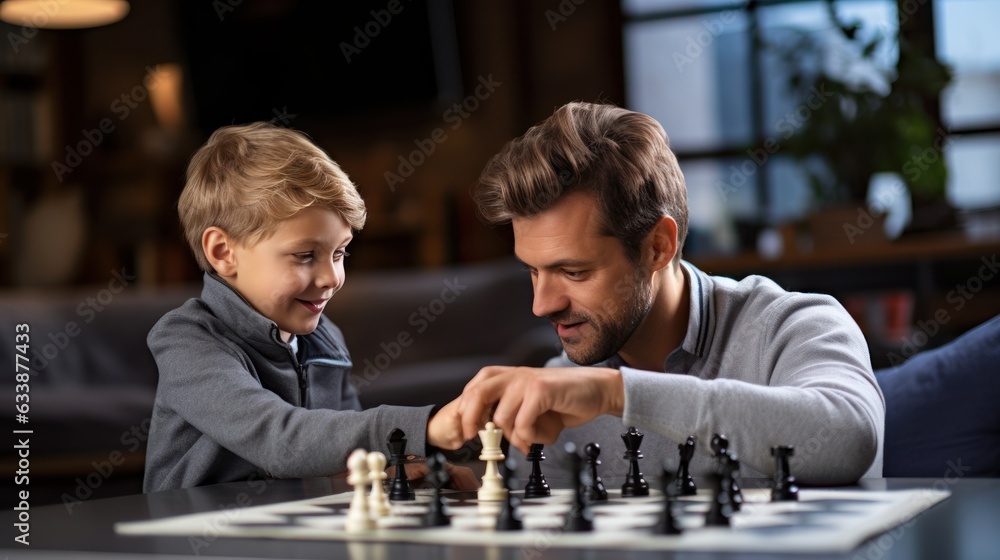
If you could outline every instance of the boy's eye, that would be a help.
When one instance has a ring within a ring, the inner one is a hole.
[[[293,254],[294,258],[301,262],[310,262],[314,257],[314,255],[311,251],[306,253],[301,253]]]
[[[350,253],[345,250],[347,249],[338,249],[338,250],[334,252],[334,260],[339,260],[346,257],[350,256]]]

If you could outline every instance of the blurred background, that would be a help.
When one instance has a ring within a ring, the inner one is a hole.
[[[510,253],[509,232],[488,230],[477,219],[468,193],[485,161],[507,141],[570,100],[606,101],[655,116],[666,129],[687,179],[692,218],[686,256],[721,273],[781,272],[818,265],[827,249],[836,253],[838,268],[866,259],[858,249],[889,237],[964,232],[970,241],[997,237],[1000,198],[1000,41],[988,28],[1000,15],[1000,3],[987,0],[843,0],[839,1],[609,0],[481,3],[438,0],[334,3],[285,0],[118,2],[120,21],[85,29],[62,21],[66,2],[43,4],[26,21],[58,30],[18,26],[15,0],[6,0],[0,86],[0,283],[15,288],[103,282],[111,268],[132,270],[140,286],[192,282],[200,276],[181,238],[174,209],[187,159],[215,128],[262,119],[305,131],[339,162],[360,187],[372,217],[352,250],[351,269],[429,267],[489,259]],[[846,209],[829,224],[808,224],[811,216],[832,207]],[[914,260],[954,256],[951,246],[937,254],[918,250]],[[876,209],[894,209],[887,225]]]
[[[666,129],[688,183],[692,227],[684,256],[710,273],[732,276],[763,273],[789,289],[831,293],[848,308],[868,337],[875,367],[894,365],[920,350],[940,345],[1000,312],[997,250],[1000,246],[1000,98],[1000,2],[993,0],[562,0],[486,2],[467,0],[384,0],[332,2],[296,0],[100,1],[102,14],[76,14],[77,1],[3,0],[0,4],[0,280],[5,303],[61,298],[87,323],[77,304],[121,284],[109,270],[126,275],[128,288],[142,294],[195,294],[200,275],[179,231],[175,207],[189,155],[219,126],[261,120],[305,131],[342,166],[360,188],[371,217],[350,250],[348,285],[360,278],[414,278],[502,261],[513,252],[510,227],[488,228],[478,220],[469,193],[486,161],[509,141],[571,100],[611,102],[655,117]],[[65,319],[57,319],[43,343],[61,351]],[[38,320],[42,307],[6,308],[11,320]]]
[[[263,119],[305,131],[338,161],[360,187],[372,217],[351,251],[350,269],[432,267],[491,259],[511,253],[509,231],[487,229],[477,219],[468,193],[484,164],[501,146],[569,100],[605,101],[653,115],[665,126],[688,182],[692,231],[685,255],[722,274],[805,272],[816,268],[887,264],[897,239],[911,264],[932,264],[955,255],[958,246],[998,237],[1000,194],[1000,41],[988,28],[1000,15],[1000,3],[987,0],[845,0],[837,1],[609,0],[479,3],[457,0],[333,3],[286,0],[107,2],[112,23],[86,28],[68,18],[73,2],[42,3],[23,17],[13,8],[34,2],[6,0],[0,86],[0,284],[14,289],[106,282],[108,270],[126,267],[141,286],[192,282],[200,277],[179,232],[175,210],[187,159],[217,126]],[[792,283],[794,288],[842,292],[840,281],[830,284]],[[988,247],[962,255],[974,263]],[[932,245],[941,234],[958,244]],[[925,270],[923,297],[934,280]]]

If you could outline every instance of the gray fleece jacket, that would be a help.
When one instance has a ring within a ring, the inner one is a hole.
[[[205,274],[202,298],[192,299],[166,315],[150,331],[147,341],[158,367],[159,377],[147,448],[144,492],[149,492],[255,478],[293,478],[329,475],[345,471],[346,458],[354,449],[385,450],[387,433],[398,426],[407,433],[408,451],[424,452],[426,427],[432,406],[420,408],[384,406],[362,411],[356,390],[349,382],[351,362],[340,330],[324,316],[313,333],[298,336],[298,356],[280,337],[276,324],[253,309],[235,289],[213,274]]]
[[[837,301],[826,295],[787,292],[767,278],[752,275],[740,281],[708,275],[688,263],[683,263],[689,289],[690,317],[684,342],[668,356],[661,372],[634,370],[616,356],[602,365],[621,370],[626,393],[623,417],[603,416],[576,428],[565,430],[548,452],[550,472],[564,465],[563,443],[575,442],[578,449],[590,441],[601,444],[604,478],[620,480],[627,471],[621,434],[631,425],[645,432],[642,466],[647,474],[658,474],[664,465],[675,471],[679,462],[678,444],[692,434],[696,439],[696,454],[691,464],[693,475],[707,474],[713,466],[709,444],[714,433],[725,434],[741,463],[741,476],[772,477],[775,467],[769,448],[779,445],[796,446],[789,468],[801,484],[850,484],[862,477],[881,477],[885,403],[872,371],[867,344],[855,322]],[[574,366],[564,354],[549,361],[548,367]]]

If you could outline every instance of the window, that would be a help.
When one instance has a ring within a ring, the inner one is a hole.
[[[778,224],[806,216],[815,201],[803,163],[782,152],[781,145],[810,114],[812,100],[790,92],[789,69],[776,52],[804,35],[826,45],[838,40],[824,0],[735,2],[720,0],[623,0],[627,105],[632,109],[652,115],[664,126],[688,180],[692,232],[689,253],[730,252],[753,245],[753,233],[756,226]],[[991,27],[1000,19],[1000,2],[971,0],[840,0],[833,3],[839,20],[860,22],[862,38],[885,37],[874,53],[874,68],[852,65],[825,55],[813,61],[835,75],[889,89],[877,70],[893,70],[899,58],[897,38],[901,21],[918,16],[930,27],[939,59],[952,66],[954,78],[940,99],[940,120],[950,135],[943,152],[949,165],[948,198],[959,210],[1000,205],[1000,83],[1000,39]],[[772,149],[760,150],[769,140]]]

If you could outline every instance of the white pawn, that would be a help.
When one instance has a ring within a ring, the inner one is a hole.
[[[387,474],[384,472],[387,461],[386,457],[382,452],[374,451],[367,454],[367,463],[369,471],[369,478],[371,485],[371,492],[369,498],[369,508],[373,517],[386,517],[390,512],[390,504],[382,483],[387,478]]]
[[[370,517],[369,513],[367,491],[369,480],[367,460],[367,452],[362,449],[356,449],[348,458],[347,466],[350,473],[346,481],[354,487],[354,492],[345,523],[345,530],[350,533],[367,531],[375,528],[375,523]]]
[[[483,430],[478,431],[483,447],[479,459],[486,462],[486,470],[482,480],[482,484],[477,496],[479,501],[502,501],[507,499],[507,491],[503,484],[503,479],[498,470],[497,463],[506,459],[500,448],[500,443],[503,432],[495,426],[494,422],[488,422]]]

